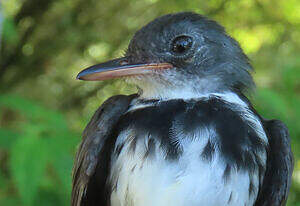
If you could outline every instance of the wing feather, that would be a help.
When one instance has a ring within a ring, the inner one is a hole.
[[[291,184],[294,161],[290,143],[290,139],[288,129],[281,121],[277,120],[263,120],[264,125],[269,141],[269,149],[268,154],[267,169],[264,178],[262,186],[257,200],[255,206],[282,206],[286,205],[287,200],[289,191]]]
[[[90,206],[95,205],[101,205],[105,206],[108,205],[105,195],[105,185],[109,164],[109,153],[115,141],[110,140],[113,128],[123,113],[127,111],[131,101],[137,95],[124,96],[126,95],[117,95],[119,96],[114,96],[105,101],[97,110],[88,124],[83,133],[83,138],[76,155],[73,170],[72,196],[71,197],[71,206],[82,206],[86,205]]]

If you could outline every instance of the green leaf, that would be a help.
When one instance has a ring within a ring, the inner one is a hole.
[[[299,78],[300,80],[300,70],[299,66],[290,66],[285,69],[282,75],[282,76],[284,83],[283,85],[293,94],[294,91],[292,90],[296,89],[297,85],[300,85]]]
[[[39,190],[37,197],[35,201],[34,206],[51,206],[55,205],[56,206],[60,206],[69,205],[69,202],[65,202],[65,203],[66,204],[62,204],[64,203],[61,199],[61,197],[57,192],[57,190],[50,190],[48,187],[46,191],[46,189],[43,189]]]
[[[7,206],[16,206],[21,205],[21,204],[20,200],[14,197],[5,197],[2,199],[1,197],[0,201],[0,205]]]
[[[287,104],[282,96],[274,91],[267,89],[259,89],[256,96],[255,101],[256,106],[258,111],[262,113],[263,116],[264,114],[266,118],[271,118],[286,119],[287,117],[286,115],[289,113],[287,107],[288,109]]]
[[[53,165],[58,176],[61,187],[61,193],[63,193],[63,196],[66,202],[70,200],[69,197],[70,197],[72,184],[71,183],[71,174],[73,163],[73,159],[72,155],[64,153],[62,153],[61,157],[54,160]]]
[[[45,108],[38,105],[32,101],[23,98],[15,95],[7,94],[2,94],[4,95],[0,95],[0,106],[2,106],[18,111],[27,118],[32,121],[36,121],[40,124],[44,123],[45,127],[47,127],[50,129],[55,131],[66,130],[68,129],[67,126],[66,122],[63,116],[59,113]]]
[[[29,206],[32,205],[36,196],[40,182],[43,177],[47,161],[47,145],[43,139],[34,137],[27,137],[23,137],[18,139],[12,149],[11,154],[10,165],[13,179],[15,183],[24,204]]]
[[[3,23],[3,39],[8,42],[11,43],[16,43],[14,42],[18,41],[18,33],[15,25],[13,19],[8,18],[4,18]]]
[[[62,133],[59,135],[53,138],[48,138],[48,142],[47,144],[50,149],[51,147],[51,151],[55,151],[56,152],[51,155],[51,161],[59,178],[62,188],[65,192],[65,197],[69,197],[70,196],[71,188],[71,174],[73,162],[73,157],[74,155],[72,150],[72,148],[73,150],[78,143],[78,139],[79,141],[78,135],[68,132],[64,133]]]
[[[13,110],[16,110],[20,112],[24,115],[29,118],[37,118],[43,115],[45,111],[46,110],[41,107],[40,107],[35,103],[31,101],[15,95],[9,94],[2,94],[4,95],[0,95],[0,106],[4,106]]]
[[[11,148],[11,145],[16,141],[19,136],[19,134],[18,133],[7,129],[1,128],[0,129],[0,149],[7,149],[7,150]]]
[[[5,190],[8,185],[7,182],[8,184],[8,182],[4,175],[3,176],[1,169],[0,172],[0,191],[3,190]]]

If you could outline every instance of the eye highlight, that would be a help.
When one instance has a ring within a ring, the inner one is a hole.
[[[183,54],[187,51],[192,47],[193,39],[191,37],[187,36],[180,36],[176,37],[172,42],[171,45],[171,49],[173,53],[178,54]]]

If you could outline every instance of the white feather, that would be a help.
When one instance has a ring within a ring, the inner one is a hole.
[[[258,179],[254,180],[255,193],[249,198],[249,194],[250,177],[246,172],[234,170],[230,175],[228,182],[224,183],[224,171],[226,166],[222,160],[219,152],[216,152],[211,163],[201,159],[200,155],[209,138],[213,138],[212,134],[207,133],[205,136],[206,131],[199,131],[196,138],[183,138],[179,145],[184,149],[182,156],[176,162],[165,160],[165,154],[161,149],[157,147],[153,157],[144,159],[143,156],[147,150],[146,140],[141,139],[137,142],[135,154],[129,149],[129,141],[124,147],[118,158],[112,161],[111,180],[116,187],[111,196],[111,206],[166,206],[170,205],[175,206],[197,206],[201,205],[210,206],[218,206],[222,205],[233,206],[251,206],[255,200],[258,189]],[[129,134],[128,131],[120,135],[120,139],[126,140]]]

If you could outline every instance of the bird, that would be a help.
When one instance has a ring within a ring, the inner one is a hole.
[[[263,118],[255,109],[249,99],[249,95],[255,91],[255,84],[251,74],[253,70],[249,59],[243,51],[237,41],[227,34],[224,28],[215,21],[197,13],[187,11],[164,15],[150,22],[135,33],[122,57],[89,67],[78,74],[77,79],[88,81],[100,81],[117,78],[137,86],[138,93],[130,95],[119,95],[111,97],[104,102],[94,114],[84,131],[74,162],[71,201],[71,206],[236,206],[282,206],[286,204],[290,187],[294,163],[288,128],[281,120]]]

